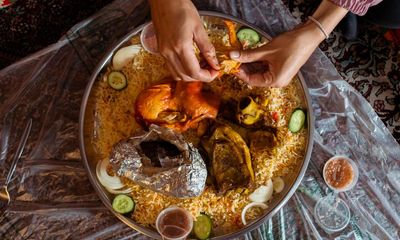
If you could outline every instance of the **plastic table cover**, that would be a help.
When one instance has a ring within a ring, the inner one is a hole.
[[[75,26],[58,42],[0,71],[0,125],[1,129],[0,180],[4,181],[23,130],[28,118],[33,118],[33,127],[22,157],[10,186],[12,201],[0,218],[0,239],[144,239],[148,238],[126,226],[102,205],[87,177],[80,156],[78,138],[78,121],[81,99],[90,74],[102,57],[118,39],[143,22],[149,20],[149,8],[145,0],[116,0],[93,16]],[[365,99],[340,77],[332,64],[320,50],[316,51],[302,69],[312,98],[312,105],[315,115],[315,130],[313,151],[310,164],[300,187],[284,207],[270,220],[257,229],[243,236],[242,239],[400,239],[400,147]],[[322,168],[325,161],[336,153],[349,156],[358,164],[360,175],[357,185],[351,190],[339,195],[350,206],[351,218],[349,225],[340,232],[330,235],[317,225],[313,216],[313,208],[319,198],[332,193],[322,179]],[[260,27],[273,36],[294,27],[297,23],[280,0],[208,0],[195,2],[199,10],[213,10],[236,16]]]

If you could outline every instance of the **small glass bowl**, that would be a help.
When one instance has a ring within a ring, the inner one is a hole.
[[[171,206],[167,208],[166,208],[160,212],[157,218],[156,223],[156,228],[158,232],[164,240],[182,240],[186,239],[189,234],[191,233],[193,226],[193,218],[191,214],[185,209],[175,206]],[[162,224],[164,218],[169,214],[175,211],[179,211],[182,215],[186,217],[188,221],[186,226],[182,226],[181,224],[183,224],[181,216],[179,218],[179,215],[175,214],[173,218],[173,220],[177,221],[177,224],[171,224],[163,223],[166,224],[164,227],[160,225]],[[166,227],[172,228],[177,228],[183,231],[184,233],[178,236],[174,237],[168,236],[164,234],[165,228]]]
[[[331,158],[325,163],[323,170],[323,177],[325,182],[328,186],[330,188],[336,192],[342,192],[347,191],[354,187],[358,180],[359,174],[358,168],[354,161],[351,159],[347,157],[342,155],[338,155]],[[347,161],[352,166],[353,172],[353,177],[352,182],[349,183],[346,187],[340,188],[336,188],[328,183],[327,179],[326,178],[326,169],[329,163],[338,159],[343,159]]]
[[[159,53],[158,48],[157,38],[153,23],[151,22],[150,22],[143,28],[141,33],[140,36],[141,45],[142,45],[144,49],[150,53],[154,54],[158,54]]]

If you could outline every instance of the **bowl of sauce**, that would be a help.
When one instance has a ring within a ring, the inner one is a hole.
[[[323,176],[326,183],[329,187],[335,191],[340,192],[346,191],[352,188],[356,183],[358,179],[358,169],[354,161],[349,158],[345,156],[334,156],[327,161],[324,166],[323,171]]]
[[[160,212],[157,218],[156,223],[156,227],[158,232],[159,232],[163,239],[170,240],[176,240],[185,239],[190,233],[193,227],[193,218],[191,214],[186,210],[175,206],[172,206],[167,208]]]

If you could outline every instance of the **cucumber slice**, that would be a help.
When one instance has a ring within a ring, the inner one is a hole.
[[[248,28],[242,28],[237,32],[237,36],[239,40],[244,47],[253,46],[259,42],[260,41],[260,37],[258,33],[252,29]]]
[[[129,196],[124,194],[118,194],[114,199],[112,203],[112,206],[115,211],[119,213],[124,214],[128,213],[134,210],[135,204],[134,200]]]
[[[201,213],[196,219],[196,220],[194,223],[193,230],[196,237],[201,240],[208,239],[211,233],[212,227],[212,222],[211,218],[207,215],[203,213]]]
[[[306,116],[305,112],[301,109],[295,109],[291,116],[288,127],[291,132],[294,133],[295,133],[301,130],[304,125],[306,117]]]
[[[108,79],[108,83],[113,89],[117,90],[121,90],[126,87],[127,83],[126,77],[121,72],[117,71],[113,71],[109,74]]]

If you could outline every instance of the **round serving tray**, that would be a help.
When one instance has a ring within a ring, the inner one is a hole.
[[[155,229],[142,226],[131,219],[114,211],[111,205],[112,199],[112,195],[107,192],[99,182],[96,176],[96,163],[101,159],[94,149],[92,141],[95,130],[95,105],[96,101],[93,88],[94,83],[99,80],[99,75],[110,63],[113,55],[118,49],[128,43],[130,39],[140,33],[147,23],[134,29],[120,40],[105,56],[100,62],[93,73],[88,84],[84,94],[81,106],[79,124],[79,133],[80,149],[83,162],[90,180],[99,197],[106,207],[117,217],[123,222],[130,227],[154,239],[162,239]],[[213,237],[212,239],[231,239],[242,235],[258,227],[263,223],[271,218],[285,205],[295,192],[303,177],[309,163],[313,144],[314,120],[311,103],[311,99],[305,82],[300,72],[297,76],[300,82],[304,97],[306,101],[307,115],[307,132],[308,130],[307,142],[304,154],[304,158],[296,171],[285,180],[286,184],[285,188],[280,194],[275,196],[268,205],[268,208],[260,218],[247,225],[238,231],[223,235]],[[240,19],[227,15],[215,12],[205,11],[201,11],[199,15],[217,20],[226,19],[231,20],[245,26],[252,28],[267,39],[272,39],[269,35],[259,28]]]

